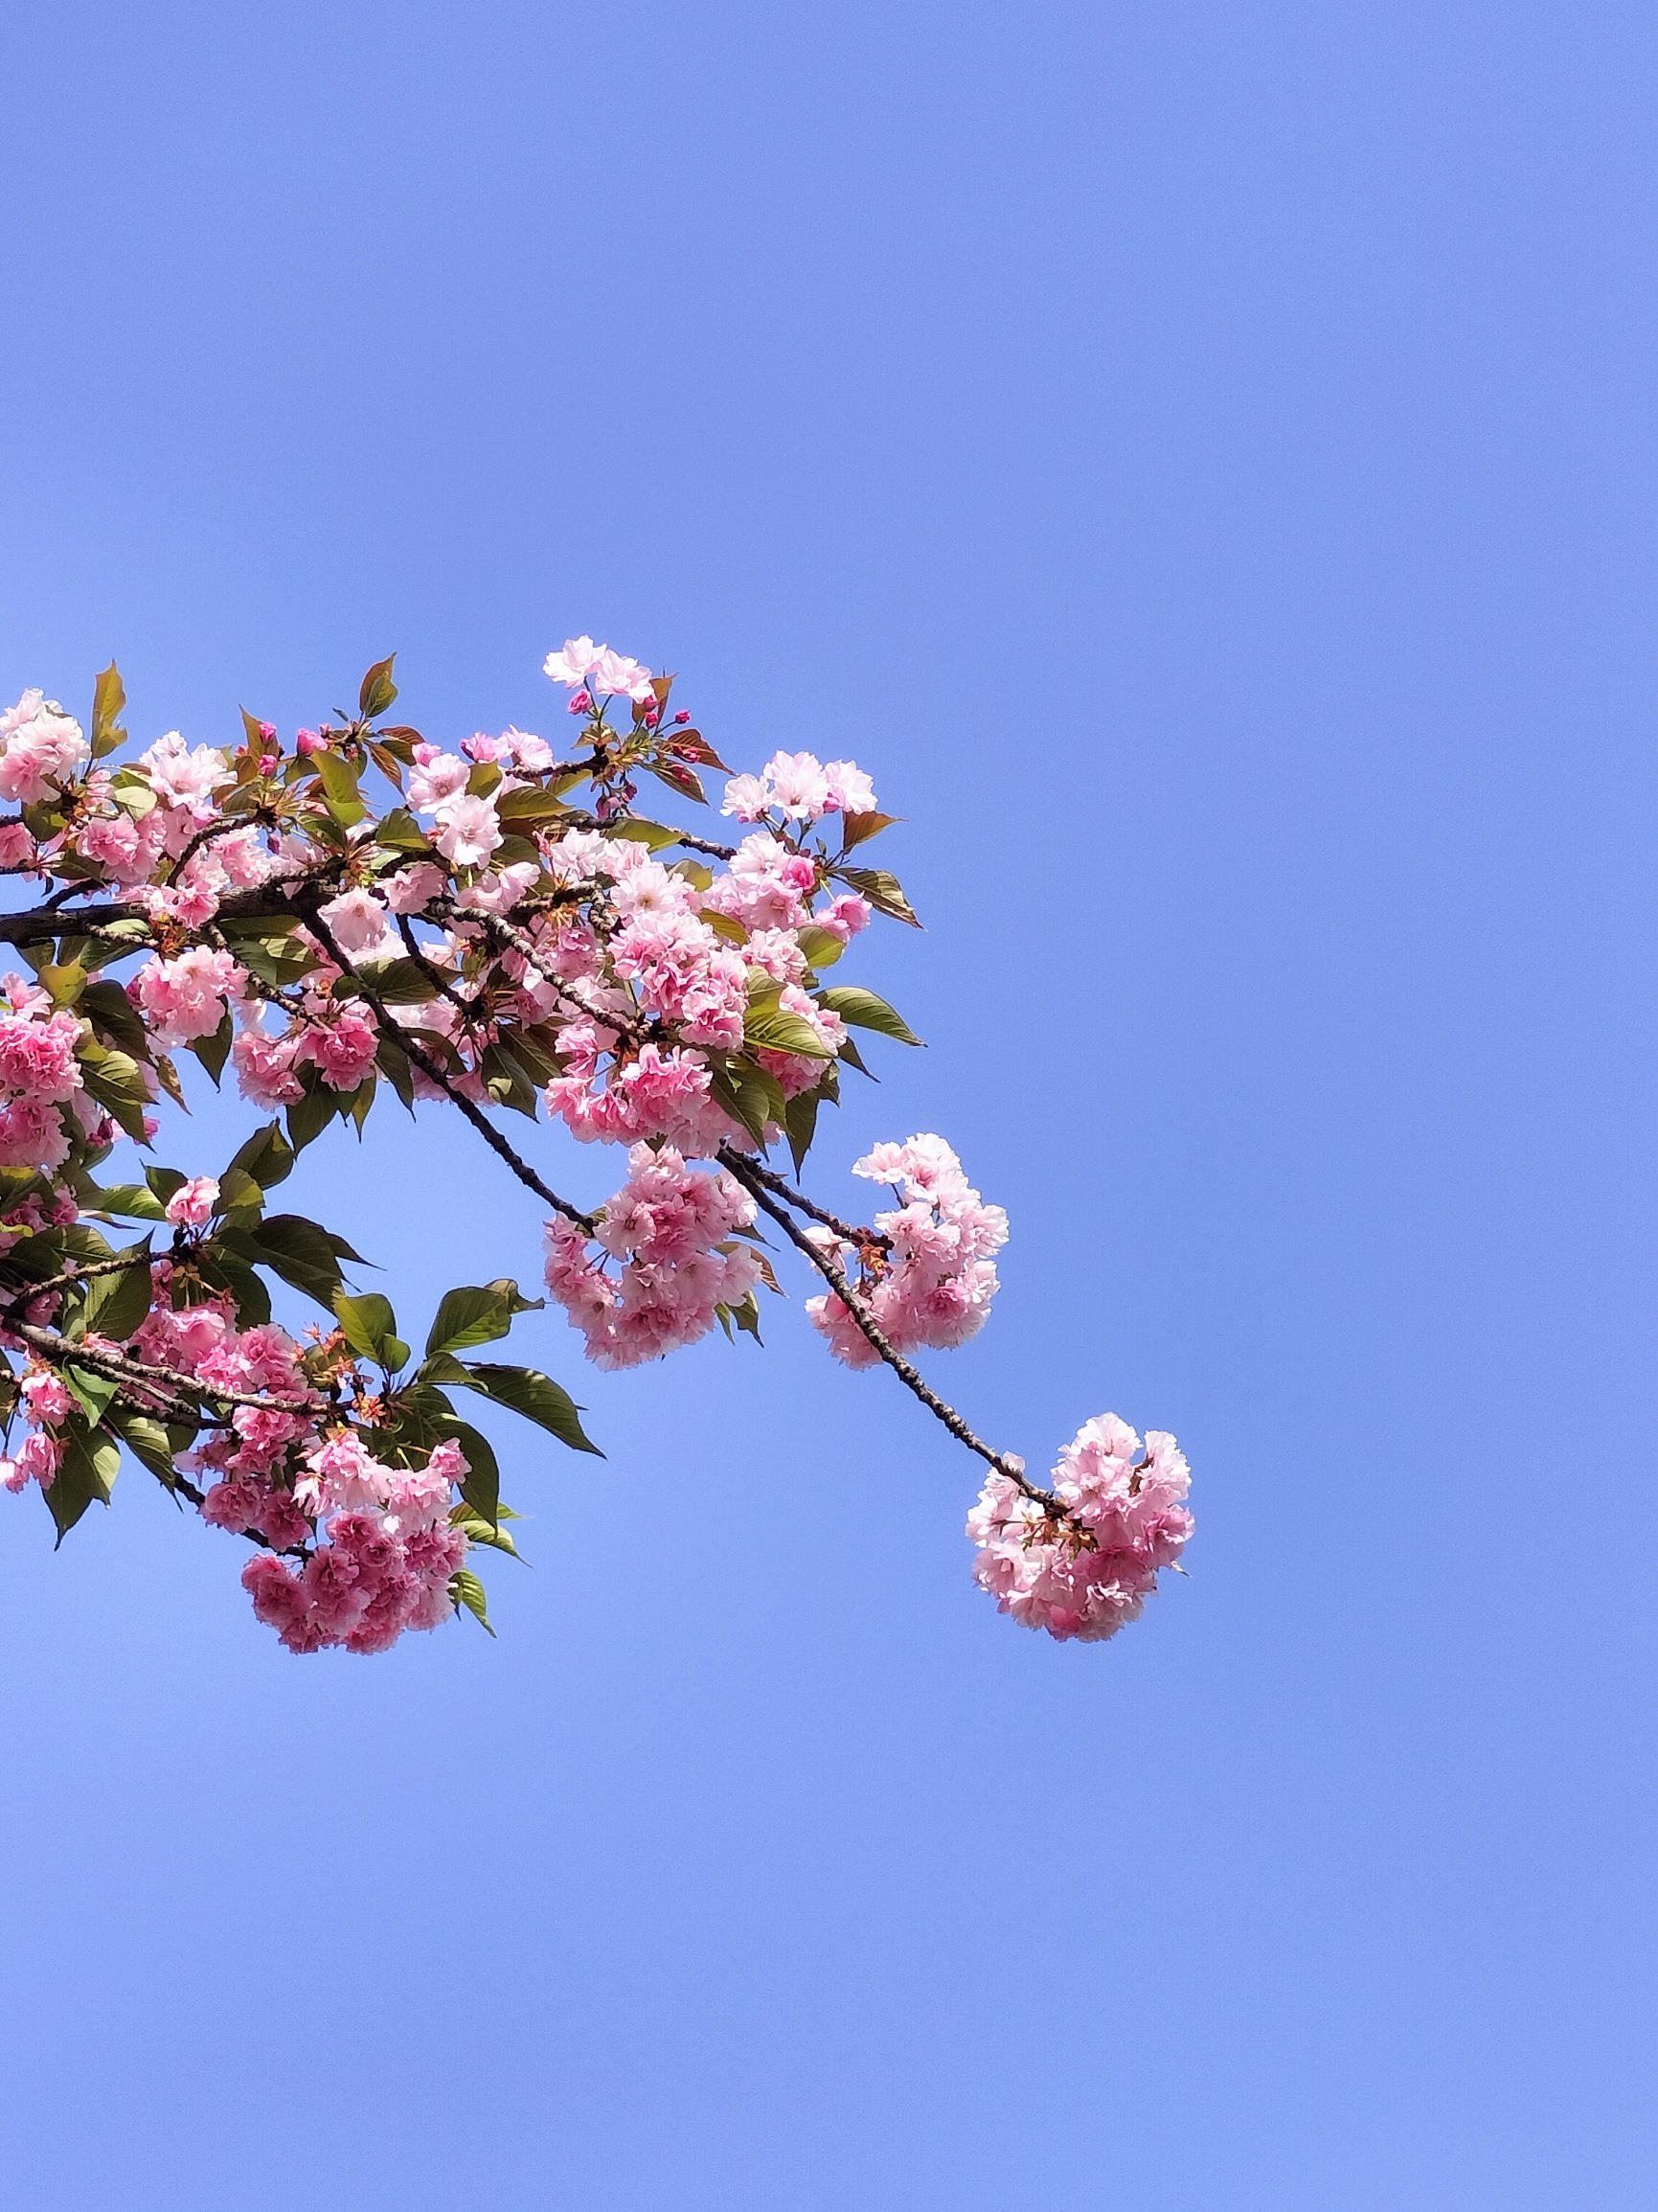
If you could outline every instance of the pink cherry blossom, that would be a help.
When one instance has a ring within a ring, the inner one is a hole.
[[[66,786],[91,754],[79,722],[36,688],[25,692],[15,706],[0,715],[0,798],[28,805],[41,803],[53,789]]]
[[[725,786],[721,813],[750,822],[761,820],[769,810],[772,803],[771,791],[761,777],[749,774],[739,774],[729,779]]]
[[[597,647],[591,637],[583,636],[577,639],[567,640],[561,651],[549,653],[544,663],[544,673],[556,681],[571,686],[583,685],[589,672],[607,649]]]
[[[318,908],[319,917],[340,947],[350,955],[366,955],[392,948],[394,944],[385,905],[368,889],[360,887],[344,893]]]
[[[197,1177],[185,1182],[167,1202],[164,1210],[166,1219],[174,1225],[202,1226],[212,1218],[219,1196],[219,1182],[214,1177]]]
[[[229,953],[197,946],[170,961],[154,956],[140,971],[130,991],[161,1047],[169,1050],[217,1031],[223,1017],[227,996],[239,996],[244,974]]]
[[[590,687],[596,694],[622,695],[640,702],[653,697],[651,673],[636,660],[619,654],[605,647],[601,649],[591,666],[589,676]]]
[[[780,751],[771,758],[761,774],[775,805],[785,814],[813,821],[826,810],[829,789],[820,763],[808,752],[790,754]]]
[[[876,801],[871,779],[852,762],[836,761],[826,764],[824,773],[827,789],[826,811],[851,813],[875,810]]]
[[[216,787],[231,780],[227,755],[216,749],[201,745],[193,750],[178,731],[169,732],[140,756],[140,766],[147,770],[151,787],[164,805],[194,810],[203,805]]]
[[[440,832],[436,841],[438,852],[455,866],[475,866],[485,862],[501,843],[502,833],[494,809],[486,798],[465,795],[443,802],[435,810]]]

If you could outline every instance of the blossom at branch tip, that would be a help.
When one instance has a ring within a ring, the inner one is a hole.
[[[218,1199],[220,1186],[216,1178],[210,1176],[188,1179],[167,1202],[164,1211],[166,1220],[172,1224],[194,1227],[202,1226],[212,1218]]]
[[[967,1520],[967,1533],[979,1549],[974,1577],[1003,1610],[1025,1627],[1043,1630],[1058,1640],[1102,1641],[1140,1615],[1161,1569],[1174,1565],[1193,1529],[1192,1517],[1183,1503],[1190,1490],[1190,1470],[1171,1434],[1147,1430],[1143,1456],[1140,1436],[1113,1414],[1089,1420],[1061,1453],[1052,1483],[1064,1517],[1026,1495],[1007,1474],[992,1472]]]

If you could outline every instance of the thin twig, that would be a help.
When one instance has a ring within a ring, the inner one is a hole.
[[[1056,1495],[1031,1483],[1017,1464],[984,1442],[946,1402],[934,1392],[915,1367],[897,1351],[852,1287],[843,1269],[831,1257],[821,1251],[767,1191],[748,1159],[723,1149],[720,1157],[734,1176],[748,1188],[758,1206],[774,1220],[832,1288],[874,1351],[950,1433],[1052,1516],[1064,1520],[1066,1511]]]
[[[781,1175],[752,1157],[735,1153],[730,1146],[722,1146],[716,1155],[722,1164],[732,1169],[738,1163],[784,1201],[830,1229],[847,1243],[856,1246],[873,1246],[889,1252],[893,1242],[888,1236],[870,1227],[849,1224],[787,1184]]]
[[[8,1330],[53,1362],[72,1362],[107,1375],[113,1380],[163,1386],[166,1395],[188,1392],[218,1403],[260,1410],[305,1412],[320,1410],[323,1401],[313,1395],[299,1400],[238,1393],[211,1385],[183,1372],[72,1342],[57,1332],[19,1320],[6,1324]]]

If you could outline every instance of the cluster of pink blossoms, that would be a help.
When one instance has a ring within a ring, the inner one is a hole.
[[[388,1650],[406,1630],[432,1630],[443,1624],[455,1611],[450,1578],[461,1568],[468,1547],[466,1532],[451,1524],[452,1489],[469,1471],[458,1443],[439,1443],[422,1470],[396,1471],[372,1458],[357,1435],[346,1429],[325,1437],[305,1455],[306,1471],[293,1495],[317,1525],[320,1539],[305,1562],[293,1565],[269,1551],[256,1555],[241,1571],[258,1617],[278,1631],[286,1648],[303,1653],[337,1644],[357,1654]]]
[[[806,1232],[828,1254],[843,1262],[856,1256],[862,1260],[861,1301],[896,1351],[955,1348],[975,1335],[983,1325],[999,1281],[991,1256],[1007,1242],[1008,1221],[1002,1207],[986,1204],[966,1181],[955,1152],[938,1135],[924,1134],[878,1145],[853,1166],[853,1174],[900,1190],[902,1208],[875,1215],[874,1225],[885,1246],[854,1248],[821,1226]],[[806,1302],[806,1311],[838,1358],[852,1368],[869,1367],[879,1357],[840,1297],[832,1293]]]
[[[814,822],[831,814],[859,814],[874,810],[875,797],[870,778],[849,760],[822,764],[810,753],[777,752],[758,776],[745,774],[732,778],[726,783],[721,811],[744,821],[758,822],[774,811],[803,822]]]
[[[630,1149],[628,1180],[602,1210],[595,1240],[602,1250],[595,1257],[582,1231],[559,1218],[547,1224],[546,1286],[585,1337],[588,1356],[604,1368],[631,1367],[695,1341],[710,1332],[720,1310],[739,1307],[761,1276],[760,1257],[738,1236],[755,1221],[755,1202],[729,1174],[698,1173],[669,1146],[655,1150],[643,1142]],[[619,1265],[619,1277],[606,1271],[605,1256]]]
[[[1007,1474],[992,1473],[967,1519],[967,1534],[979,1548],[974,1576],[1004,1611],[1028,1628],[1044,1630],[1058,1640],[1102,1641],[1140,1615],[1160,1568],[1174,1566],[1193,1528],[1184,1502],[1190,1488],[1188,1464],[1170,1434],[1148,1430],[1143,1457],[1140,1436],[1113,1414],[1091,1419],[1062,1451],[1052,1488],[1065,1512],[1062,1521],[1024,1493]]]
[[[14,707],[0,713],[0,797],[12,803],[34,804],[68,785],[89,757],[90,749],[79,723],[55,701],[47,701],[39,688],[27,690]],[[1,865],[16,866],[16,858],[9,855]]]
[[[172,1304],[184,1281],[170,1260],[153,1263],[154,1305],[124,1346],[91,1333],[84,1341],[94,1353],[129,1356],[214,1391],[270,1397],[267,1403],[236,1405],[229,1424],[178,1459],[181,1475],[212,1478],[198,1508],[207,1522],[262,1545],[241,1573],[258,1615],[296,1653],[338,1645],[359,1654],[389,1649],[405,1630],[436,1629],[455,1610],[450,1584],[469,1550],[466,1530],[453,1524],[454,1490],[470,1471],[461,1446],[449,1440],[433,1447],[423,1468],[397,1469],[381,1464],[312,1386],[294,1339],[270,1323],[241,1330],[227,1299]],[[32,1358],[20,1382],[20,1409],[30,1431],[14,1453],[0,1459],[0,1485],[16,1492],[33,1480],[49,1492],[61,1470],[64,1426],[75,1402],[60,1377]],[[182,1185],[166,1211],[182,1227],[205,1222],[219,1189],[212,1177]]]
[[[62,1107],[82,1112],[81,1129],[89,1132],[103,1122],[85,1097],[76,1054],[81,1024],[70,1014],[55,1011],[49,995],[12,972],[0,981],[6,1011],[0,1014],[0,1166],[53,1170],[70,1156],[73,1124],[66,1128]]]

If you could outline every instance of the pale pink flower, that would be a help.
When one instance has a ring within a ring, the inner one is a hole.
[[[458,756],[438,752],[427,762],[418,766],[410,777],[407,803],[417,810],[429,811],[465,792],[471,769],[467,761]]]
[[[440,832],[436,841],[438,852],[456,867],[482,865],[502,841],[502,832],[493,807],[483,797],[466,795],[443,802],[436,810]]]
[[[761,778],[751,774],[739,774],[729,779],[725,786],[721,813],[747,822],[759,821],[764,817],[772,803],[770,792]]]
[[[139,765],[147,771],[151,787],[165,805],[197,810],[215,787],[232,780],[228,761],[224,752],[203,745],[193,750],[177,730],[167,733],[140,756]]]
[[[57,1376],[45,1369],[33,1369],[23,1377],[20,1387],[28,1404],[30,1417],[37,1422],[55,1425],[62,1422],[70,1410],[72,1400],[67,1387]]]
[[[245,975],[229,953],[195,947],[168,962],[154,955],[139,972],[129,990],[149,1025],[156,1042],[166,1051],[215,1032],[221,1022],[226,996],[239,996]]]
[[[556,681],[574,687],[583,685],[589,672],[607,649],[597,647],[588,635],[577,639],[567,640],[561,651],[550,653],[544,663],[544,673]]]
[[[777,807],[787,815],[813,821],[827,810],[829,789],[821,764],[809,753],[789,754],[780,751],[767,764],[761,774]]]
[[[434,899],[443,895],[448,887],[448,879],[443,871],[430,861],[417,861],[411,866],[405,866],[382,882],[381,888],[392,912],[400,915],[414,915],[422,912]]]
[[[372,954],[390,947],[392,940],[386,909],[371,891],[360,886],[337,896],[318,908],[320,919],[347,955]]]
[[[1061,1640],[1102,1641],[1139,1616],[1162,1568],[1175,1565],[1194,1525],[1184,1504],[1190,1486],[1189,1469],[1171,1435],[1149,1430],[1143,1458],[1138,1434],[1110,1413],[1088,1422],[1062,1452],[1051,1483],[1066,1516],[1058,1523],[1007,1475],[993,1471],[968,1518],[967,1533],[980,1549],[974,1576],[1011,1618]]]
[[[212,1218],[219,1196],[219,1182],[214,1177],[197,1177],[184,1183],[167,1202],[164,1211],[167,1220],[175,1225],[201,1226]]]
[[[528,775],[543,774],[554,765],[554,755],[546,741],[537,736],[520,731],[511,725],[502,737],[501,743],[510,747],[518,767]]]
[[[852,762],[838,761],[826,764],[824,772],[828,789],[827,811],[849,813],[875,810],[876,801],[871,779]]]
[[[605,647],[601,649],[591,667],[590,686],[596,693],[625,696],[637,702],[653,698],[651,672],[636,660],[619,654]]]
[[[42,802],[53,788],[65,787],[91,754],[79,722],[36,688],[25,692],[16,706],[0,715],[0,797],[27,805]]]

